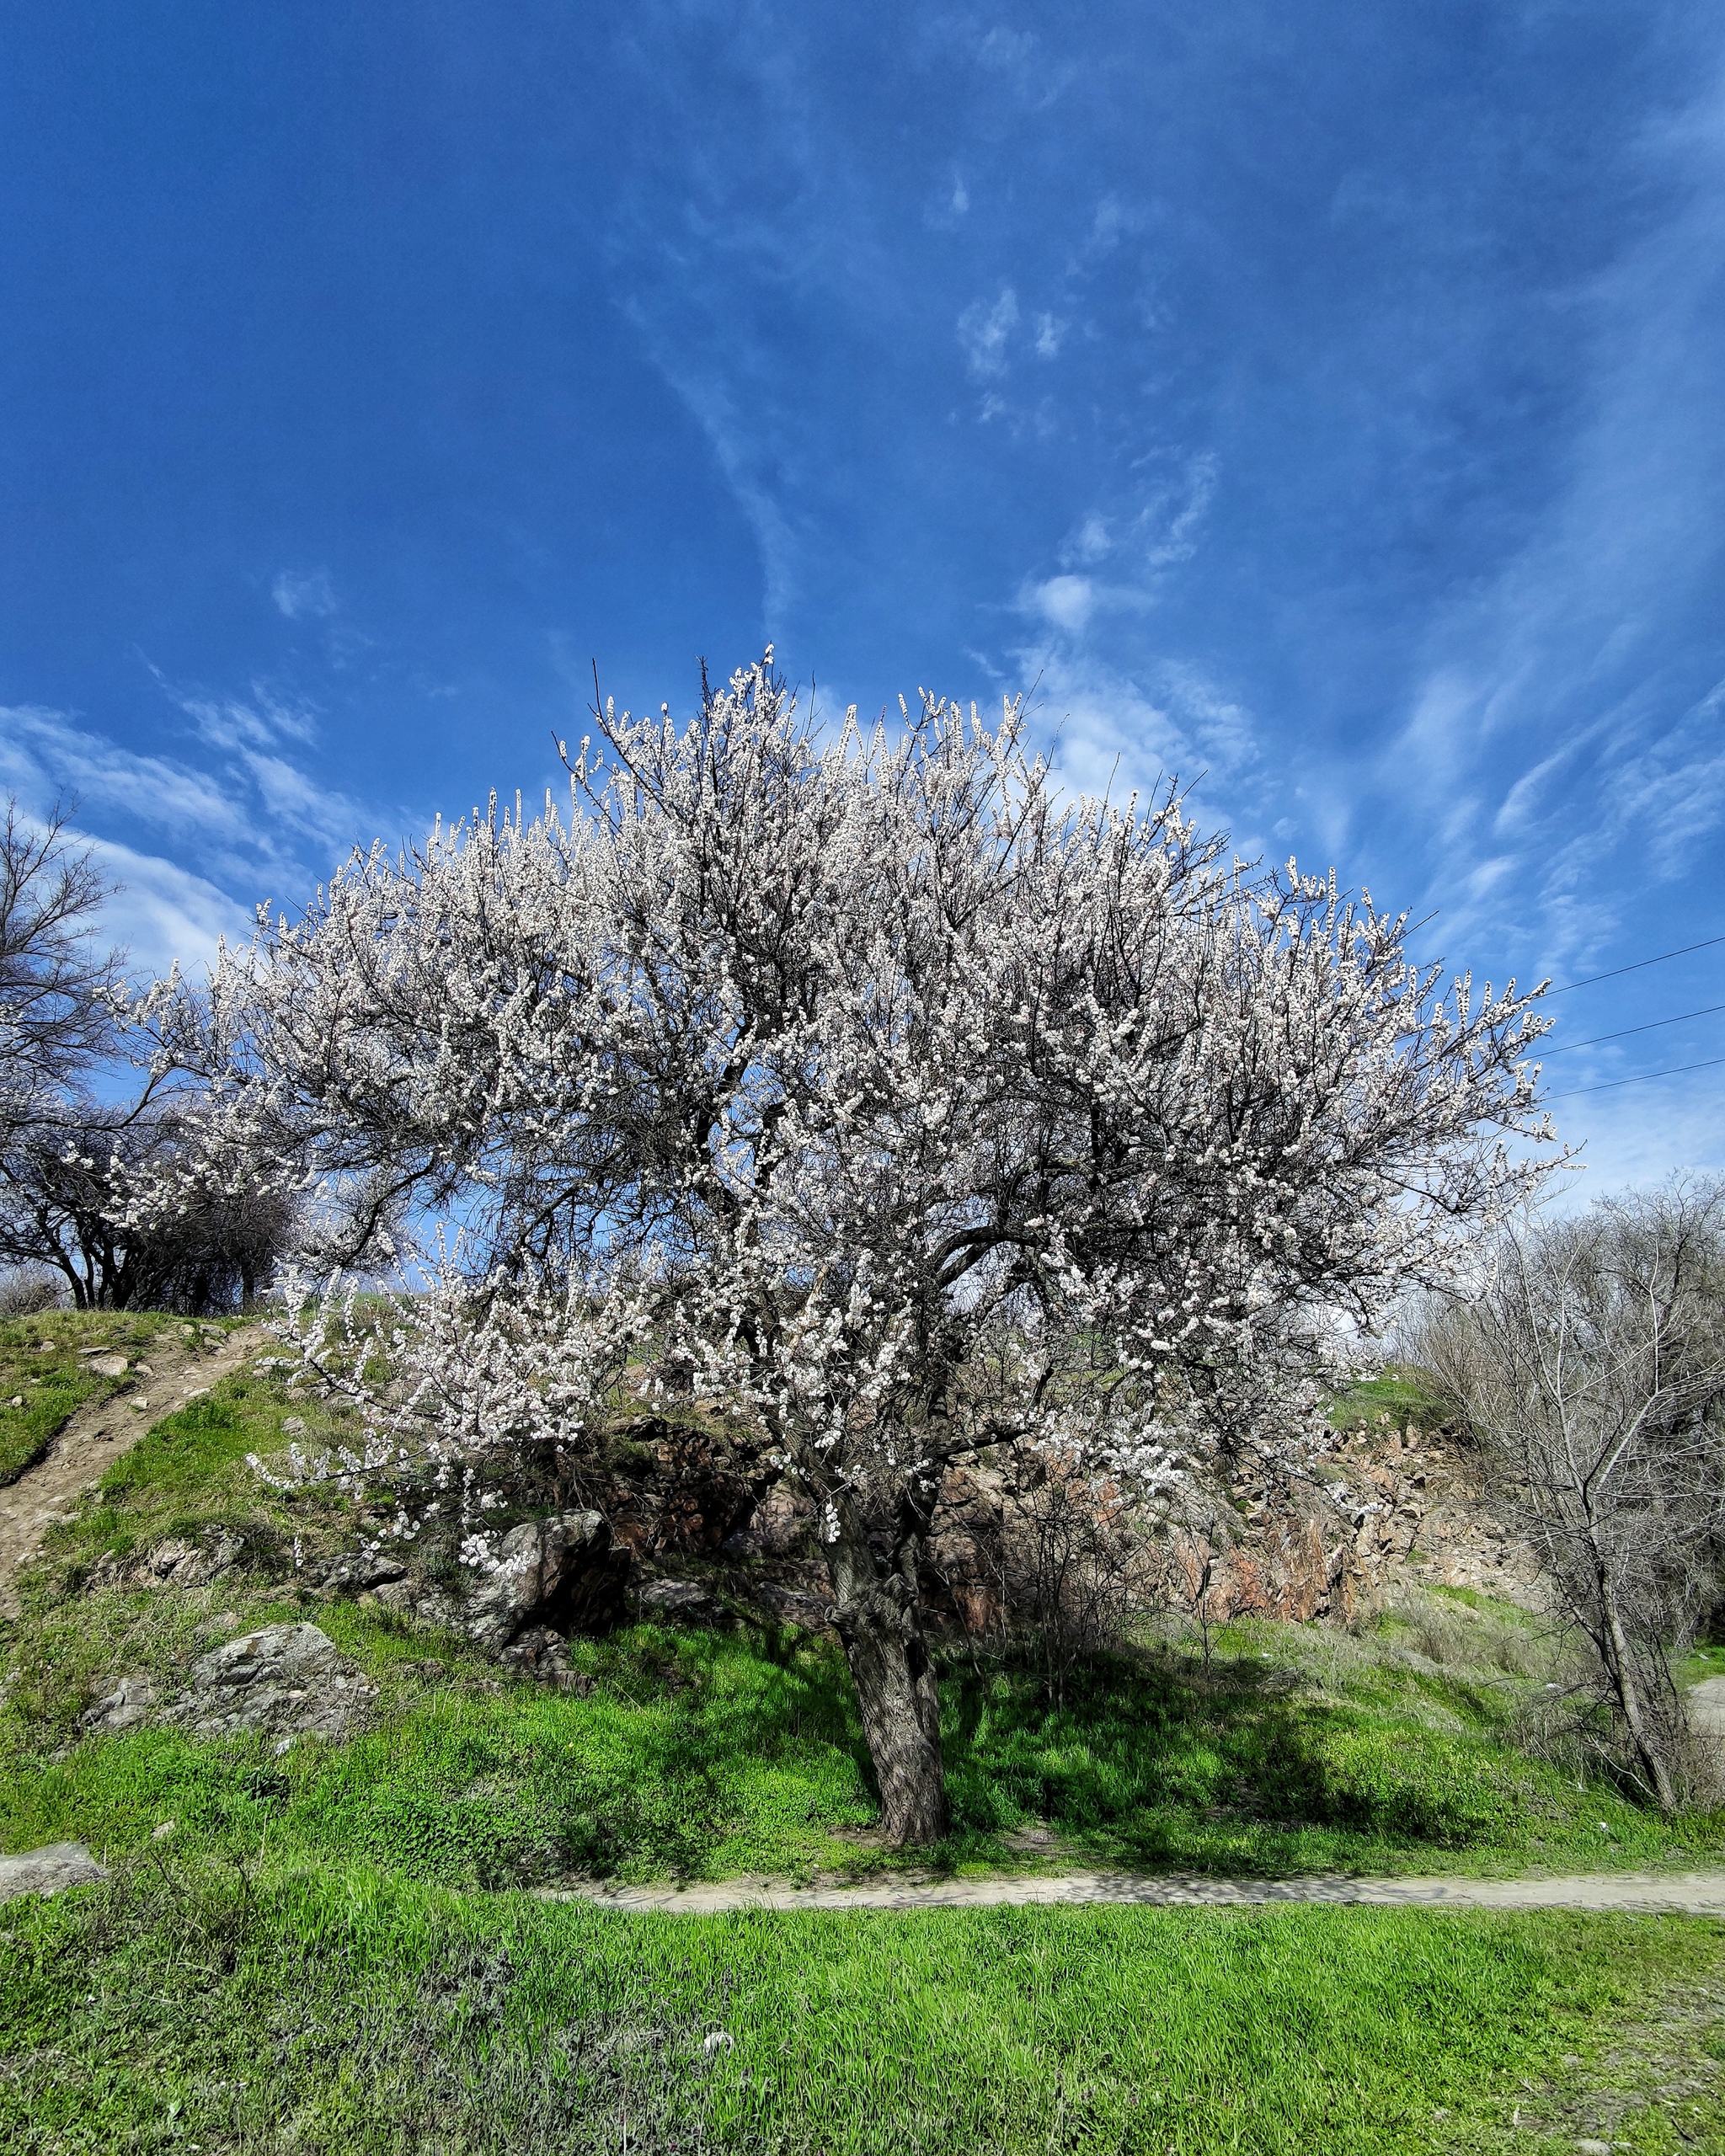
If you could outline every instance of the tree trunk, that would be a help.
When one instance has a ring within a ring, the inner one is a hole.
[[[1609,1643],[1608,1668],[1631,1742],[1663,1812],[1675,1812],[1679,1802],[1676,1787],[1657,1737],[1651,1728],[1634,1661],[1634,1654],[1614,1593],[1600,1567],[1599,1588]]]
[[[835,1620],[856,1689],[863,1730],[879,1790],[884,1835],[892,1845],[925,1845],[942,1839],[950,1823],[940,1744],[937,1687],[918,1611],[896,1572],[883,1577],[866,1538],[849,1522],[824,1550],[835,1593]]]

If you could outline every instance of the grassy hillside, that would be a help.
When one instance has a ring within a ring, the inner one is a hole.
[[[1311,2152],[1573,2148],[1581,2090],[1616,2077],[1625,2019],[1680,1984],[1725,1995],[1725,1926],[1672,1920],[1311,1908],[1233,1913],[1038,1910],[633,1920],[523,1892],[571,1877],[866,1873],[897,1861],[870,1841],[873,1807],[845,1673],[831,1646],[799,1634],[638,1626],[574,1647],[585,1694],[545,1691],[361,1599],[326,1602],[302,1587],[307,1561],[354,1534],[351,1513],[328,1497],[271,1492],[245,1463],[325,1425],[257,1366],[152,1429],[60,1530],[0,1646],[0,1847],[81,1838],[116,1866],[111,1886],[0,1908],[0,2146],[45,2156],[109,2150],[651,2150]],[[955,1652],[943,1673],[956,1831],[936,1863],[960,1870],[1097,1860],[1209,1870],[1605,1869],[1717,1857],[1720,1820],[1662,1821],[1519,1742],[1549,1696],[1548,1647],[1524,1614],[1477,1596],[1418,1593],[1364,1632],[1252,1623],[1223,1628],[1210,1663],[1175,1629],[1095,1666],[1056,1710],[1012,1662]],[[169,1691],[195,1654],[264,1620],[312,1616],[377,1684],[377,1726],[344,1745],[202,1741],[163,1728],[81,1737],[77,1718],[101,1679],[142,1670]],[[1662,2096],[1620,2147],[1725,2146],[1709,2074],[1725,2009],[1686,2018],[1684,2141]],[[243,1538],[241,1565],[203,1586],[126,1585],[108,1565],[215,1524]]]
[[[0,1319],[0,1486],[11,1482],[41,1456],[58,1429],[77,1406],[126,1389],[130,1377],[99,1372],[90,1366],[93,1356],[119,1356],[136,1364],[165,1345],[183,1350],[216,1327],[193,1325],[155,1313],[56,1311],[32,1317]]]
[[[868,1838],[873,1810],[846,1673],[830,1642],[747,1625],[713,1632],[643,1625],[574,1648],[587,1694],[554,1693],[499,1671],[453,1637],[422,1632],[366,1602],[316,1600],[298,1585],[307,1554],[352,1535],[355,1523],[331,1497],[271,1492],[245,1464],[318,1412],[255,1367],[149,1431],[57,1535],[6,1646],[0,1714],[0,1843],[10,1848],[75,1837],[108,1854],[137,1849],[169,1817],[189,1845],[296,1862],[360,1860],[406,1880],[494,1888],[594,1873],[625,1878],[861,1871],[892,1861]],[[937,1861],[961,1867],[1024,1864],[1023,1829],[1049,1829],[1046,1857],[1215,1870],[1563,1868],[1687,1860],[1721,1846],[1717,1818],[1662,1822],[1605,1785],[1537,1757],[1515,1741],[1547,1694],[1547,1648],[1524,1614],[1477,1596],[1418,1593],[1365,1634],[1251,1621],[1222,1628],[1210,1667],[1177,1631],[1094,1665],[1055,1708],[1012,1662],[957,1652],[943,1673],[955,1833]],[[78,1716],[103,1679],[142,1670],[169,1693],[195,1654],[259,1623],[311,1614],[379,1686],[377,1726],[342,1747],[304,1740],[279,1759],[254,1739],[211,1742],[161,1729],[76,1739]],[[91,1585],[93,1567],[218,1523],[247,1545],[242,1566],[202,1587]]]

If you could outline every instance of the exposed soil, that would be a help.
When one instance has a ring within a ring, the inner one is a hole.
[[[136,1375],[124,1390],[75,1410],[55,1437],[46,1454],[13,1482],[0,1489],[0,1616],[18,1614],[17,1576],[40,1550],[50,1527],[67,1515],[77,1498],[157,1422],[199,1397],[257,1351],[265,1337],[259,1327],[249,1326],[227,1335],[215,1348],[163,1341],[152,1347],[150,1373]]]
[[[1248,1906],[1315,1903],[1525,1909],[1545,1908],[1725,1916],[1725,1868],[1683,1873],[1629,1873],[1491,1880],[1452,1877],[1360,1878],[1322,1876],[1272,1880],[1094,1871],[988,1878],[900,1877],[857,1885],[802,1886],[782,1881],[750,1879],[636,1887],[605,1884],[541,1891],[543,1898],[586,1900],[622,1912],[702,1914],[758,1909],[912,1909],[1028,1905]]]

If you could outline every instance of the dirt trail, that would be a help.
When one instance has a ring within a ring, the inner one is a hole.
[[[1037,1905],[1077,1906],[1235,1907],[1317,1903],[1519,1909],[1548,1908],[1725,1916],[1725,1869],[1680,1873],[1629,1873],[1490,1880],[1453,1877],[1354,1878],[1322,1875],[1279,1880],[1213,1878],[1194,1875],[1145,1875],[1099,1871],[977,1879],[903,1878],[853,1886],[803,1887],[788,1882],[756,1879],[662,1886],[542,1889],[542,1898],[578,1900],[622,1912],[692,1915],[756,1910],[889,1910]]]
[[[50,1527],[69,1513],[77,1497],[156,1422],[207,1390],[258,1350],[266,1337],[260,1327],[248,1326],[227,1335],[216,1348],[204,1353],[183,1342],[159,1341],[152,1346],[149,1373],[106,1400],[88,1403],[72,1412],[41,1460],[0,1492],[0,1616],[17,1614],[16,1577],[39,1550]]]

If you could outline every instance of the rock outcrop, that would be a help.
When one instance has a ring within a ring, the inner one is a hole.
[[[483,1578],[462,1609],[461,1628],[487,1652],[500,1655],[529,1626],[542,1627],[557,1635],[606,1630],[622,1616],[629,1567],[628,1553],[613,1549],[608,1524],[597,1511],[558,1513],[545,1519],[523,1523],[505,1537],[499,1550],[499,1569]]]
[[[200,1657],[191,1667],[184,1695],[158,1719],[188,1726],[200,1735],[221,1736],[248,1730],[287,1741],[307,1735],[338,1739],[352,1734],[368,1720],[376,1689],[319,1628],[308,1623],[271,1625],[243,1635]]]
[[[213,1524],[200,1530],[195,1536],[171,1538],[141,1555],[104,1554],[92,1567],[85,1583],[93,1588],[110,1586],[128,1588],[166,1584],[184,1588],[202,1586],[229,1572],[243,1556],[244,1545],[240,1536],[226,1527]]]

